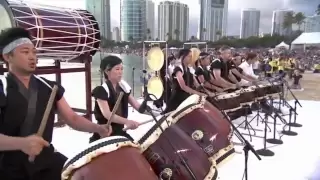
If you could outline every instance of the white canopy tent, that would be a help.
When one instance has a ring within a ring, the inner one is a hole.
[[[276,48],[283,48],[288,49],[291,47],[289,45],[284,42],[282,42],[275,47]]]
[[[315,46],[320,47],[320,32],[310,32],[308,33],[303,33],[298,37],[291,43],[291,48],[294,49],[300,48],[304,48],[304,49],[309,46]]]

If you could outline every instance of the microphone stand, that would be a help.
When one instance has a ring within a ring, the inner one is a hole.
[[[185,159],[180,153],[176,153],[181,161],[182,164],[186,169],[192,178],[193,180],[197,180],[196,176],[195,175],[192,171],[190,167]],[[163,133],[164,131],[161,125],[152,111],[152,109],[147,106],[146,109],[146,111],[150,114],[152,118],[156,123],[156,124],[160,129]],[[171,148],[175,150],[176,149],[171,141],[169,137],[165,136],[165,138],[168,142]],[[151,101],[153,100],[149,97],[152,96],[156,97],[155,95],[151,94],[145,93],[146,98],[145,101]]]
[[[248,163],[249,151],[250,151],[256,156],[258,160],[261,160],[261,158],[257,152],[253,147],[243,136],[236,127],[231,121],[227,114],[217,106],[216,101],[212,102],[215,107],[222,113],[224,117],[228,122],[231,126],[234,131],[234,132],[238,138],[244,145],[243,151],[244,151],[245,160],[244,164],[245,162],[244,174],[243,178],[245,178],[245,180],[248,180]]]
[[[287,88],[294,99],[295,100],[294,105],[294,112],[298,112],[297,111],[297,105],[299,105],[302,109],[302,105],[301,104],[290,88],[287,84]],[[294,116],[294,122],[290,122],[288,125],[288,126],[297,127],[302,127],[302,125],[296,122],[297,114],[298,113],[295,113]]]
[[[132,70],[132,94],[134,98],[135,94],[135,84],[134,81],[135,83],[134,76],[135,72],[133,71],[135,71],[135,67],[133,67]],[[134,112],[134,108],[132,108],[132,112]]]

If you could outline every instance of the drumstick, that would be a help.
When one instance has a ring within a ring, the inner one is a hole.
[[[125,93],[121,92],[120,93],[116,102],[110,116],[106,125],[107,128],[111,125],[112,119],[118,109],[119,106],[121,101],[124,94]]]
[[[42,137],[43,134],[46,127],[49,116],[52,109],[53,104],[58,90],[58,86],[56,85],[55,84],[50,95],[46,108],[43,116],[38,130],[37,133],[38,136]],[[28,160],[30,161],[28,162],[33,162],[35,158],[35,156],[29,156]]]
[[[152,119],[150,120],[144,121],[140,123],[139,122],[139,126],[149,123],[155,121]],[[123,129],[125,131],[129,129],[130,128],[126,127]]]

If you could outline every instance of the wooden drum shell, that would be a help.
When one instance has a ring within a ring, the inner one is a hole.
[[[124,147],[115,151],[101,155],[93,160],[88,164],[75,171],[70,179],[71,180],[117,180],[115,179],[123,180],[127,179],[134,180],[140,180],[144,179],[157,180],[157,176],[155,175],[146,159],[142,156],[140,151],[138,148],[128,147]]]
[[[100,34],[99,27],[94,16],[87,11],[83,10],[75,10],[39,5],[28,4],[20,1],[4,0],[0,0],[0,5],[6,10],[9,17],[7,21],[11,21],[11,27],[20,27],[28,30],[33,38],[33,41],[38,52],[37,55],[39,58],[62,59],[72,59],[84,54],[94,55],[99,47],[100,43]]]

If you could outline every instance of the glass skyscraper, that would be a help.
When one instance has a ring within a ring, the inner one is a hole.
[[[86,0],[86,10],[93,14],[97,21],[98,22],[101,34],[101,35],[107,39],[112,39],[111,32],[111,27],[110,8],[110,0]]]
[[[120,0],[120,22],[121,40],[124,41],[131,41],[133,40],[138,41],[142,40],[147,39],[147,31],[146,10],[146,0]]]

